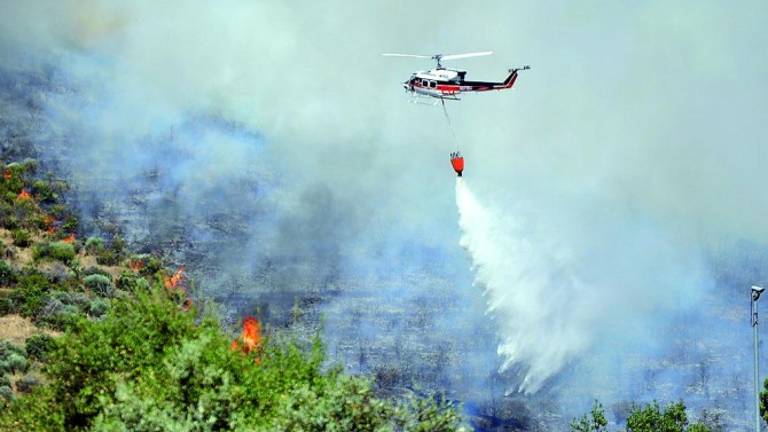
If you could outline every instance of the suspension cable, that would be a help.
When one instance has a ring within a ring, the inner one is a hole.
[[[457,153],[459,150],[459,141],[455,132],[454,128],[453,128],[451,120],[448,114],[444,99],[440,98],[444,114],[445,117],[452,136],[454,140]]]

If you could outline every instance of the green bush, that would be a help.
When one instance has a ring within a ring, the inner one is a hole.
[[[6,375],[4,374],[0,374],[0,387],[5,386],[11,386],[11,382],[10,378]]]
[[[58,242],[46,243],[38,243],[33,249],[33,258],[36,260],[49,259],[59,261],[69,265],[73,261],[76,255],[73,245],[62,241],[56,241]]]
[[[112,275],[108,272],[98,267],[95,266],[91,266],[82,271],[82,275],[84,276],[88,276],[96,274],[102,275],[106,277],[111,281],[113,280]]]
[[[48,293],[51,287],[49,280],[39,272],[35,271],[30,271],[20,275],[14,290],[11,295],[11,299],[13,303],[13,309],[19,312],[22,316],[35,318],[46,303],[48,299]]]
[[[33,174],[37,172],[39,164],[37,160],[32,158],[27,158],[22,161],[19,165],[23,173]],[[9,167],[14,164],[13,163],[8,165]]]
[[[10,314],[16,313],[16,308],[12,299],[4,297],[0,297],[0,316],[4,316]]]
[[[111,297],[114,293],[115,288],[111,280],[107,277],[102,274],[91,274],[83,279],[85,286],[90,290],[96,294],[102,297]]]
[[[154,256],[148,254],[132,255],[130,260],[134,262],[140,263],[140,267],[138,270],[140,275],[146,277],[150,277],[155,275],[156,273],[164,268],[162,261],[158,258]]]
[[[15,217],[15,210],[11,204],[4,200],[0,200],[0,221],[2,221],[2,226],[8,228],[9,228],[6,223],[6,220],[11,217]]]
[[[19,354],[24,355],[24,350],[20,347],[6,340],[2,340],[4,341],[0,341],[0,359],[5,358],[12,354]]]
[[[20,247],[26,247],[30,246],[31,242],[31,234],[27,230],[21,229],[14,229],[11,233],[14,245]]]
[[[64,305],[61,309],[52,314],[50,314],[40,318],[37,322],[38,324],[57,331],[66,331],[74,327],[80,319],[85,318],[84,314],[76,307],[72,305]]]
[[[46,203],[50,203],[54,202],[58,199],[58,195],[53,191],[50,185],[47,181],[42,180],[38,179],[40,180],[35,180],[32,184],[32,191],[38,198],[42,202]]]
[[[76,233],[79,223],[79,221],[77,217],[70,215],[65,218],[61,228],[65,232],[72,233]]]
[[[120,274],[117,280],[117,288],[130,292],[144,291],[148,291],[150,288],[150,286],[146,279],[130,271],[125,271]]]
[[[28,358],[37,360],[42,362],[46,362],[47,354],[55,348],[56,342],[53,337],[43,334],[37,334],[29,337],[26,341],[25,346],[25,350]]]
[[[33,389],[35,387],[39,384],[39,380],[33,376],[29,375],[25,375],[16,381],[16,388],[18,392],[23,393],[30,393]]]
[[[29,366],[29,363],[26,358],[22,355],[17,353],[11,353],[7,358],[7,362],[9,367],[12,372],[26,372]]]
[[[75,307],[80,311],[84,311],[88,309],[90,303],[90,299],[86,293],[79,292],[56,291],[51,293],[51,298],[57,300],[64,305],[71,305]]]
[[[104,316],[107,312],[109,308],[110,304],[108,300],[101,298],[96,298],[91,301],[89,311],[89,315],[93,317],[98,318]]]
[[[7,360],[1,359],[0,360],[0,374],[12,373],[11,368]]]
[[[8,286],[13,285],[16,281],[16,273],[13,269],[8,263],[3,260],[0,260],[0,286]]]
[[[7,401],[13,401],[14,397],[13,392],[10,386],[0,386],[0,398],[1,398]]]
[[[101,265],[112,266],[118,265],[122,261],[123,257],[120,253],[112,249],[103,249],[96,254],[96,262]]]
[[[7,229],[12,231],[18,229],[20,225],[18,218],[14,215],[10,215],[2,219],[2,223],[3,227]]]
[[[104,242],[102,238],[98,237],[89,237],[85,243],[85,249],[88,254],[96,254],[103,250],[104,250]]]

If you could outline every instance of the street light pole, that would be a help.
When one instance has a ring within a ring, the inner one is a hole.
[[[751,324],[753,329],[754,349],[754,382],[755,404],[755,431],[760,432],[761,430],[760,408],[759,395],[760,390],[759,375],[758,330],[758,300],[765,288],[758,286],[751,286]]]

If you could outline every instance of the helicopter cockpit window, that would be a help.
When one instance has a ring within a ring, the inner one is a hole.
[[[429,83],[429,87],[432,88],[436,88],[436,82],[434,81],[430,81]]]

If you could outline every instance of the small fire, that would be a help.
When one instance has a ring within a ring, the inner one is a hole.
[[[170,290],[171,289],[179,288],[179,284],[182,280],[184,276],[184,268],[182,265],[174,275],[169,277],[165,277],[164,282],[165,288]]]
[[[73,244],[76,240],[76,236],[73,234],[71,234],[63,239],[62,238],[62,242],[70,244]]]
[[[13,176],[11,171],[9,169],[5,169],[7,170],[4,170],[3,177],[5,181],[11,180]]]
[[[44,222],[46,227],[46,232],[51,235],[56,233],[57,229],[56,225],[56,220],[54,216],[50,215],[46,215]]]
[[[131,270],[137,273],[141,271],[143,269],[145,264],[144,264],[143,260],[137,259],[132,259],[129,264],[129,266]]]
[[[17,201],[22,201],[29,200],[31,199],[31,195],[26,189],[22,189],[22,190],[17,197]]]
[[[244,346],[248,352],[252,351],[260,346],[261,342],[261,327],[259,321],[253,317],[247,317],[243,323],[243,334],[242,338],[244,343]]]
[[[261,326],[259,322],[256,318],[249,316],[243,321],[242,346],[238,340],[233,340],[230,347],[234,351],[240,350],[244,353],[249,353],[255,351],[260,347],[262,342],[261,333]]]

